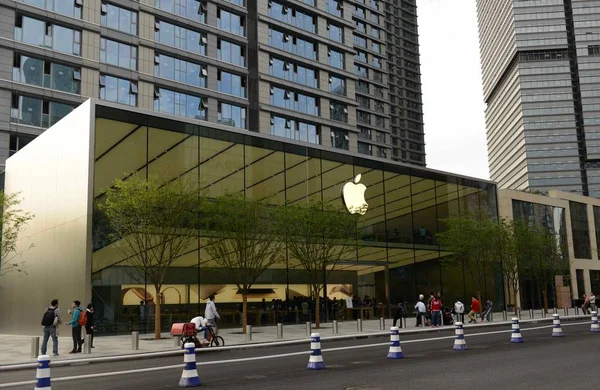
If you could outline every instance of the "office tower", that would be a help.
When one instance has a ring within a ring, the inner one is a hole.
[[[251,1],[247,0],[19,0],[0,3],[0,163],[88,98],[93,97],[122,104],[259,132],[362,154],[421,165],[425,165],[415,0],[288,0]]]
[[[542,190],[557,189],[600,198],[600,79],[597,74],[600,67],[600,0],[552,0],[540,2],[508,0],[477,0],[484,99],[487,105],[486,116],[490,172],[491,178],[499,183],[500,188]]]

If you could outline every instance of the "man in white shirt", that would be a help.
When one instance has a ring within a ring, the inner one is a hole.
[[[208,330],[207,326],[208,322],[206,319],[201,316],[198,316],[194,318],[189,322],[194,323],[194,324],[198,332],[203,332],[203,338],[202,343],[206,344],[207,342]]]
[[[423,319],[422,319],[426,312],[426,307],[422,300],[419,300],[414,307],[416,311],[417,309],[417,318],[416,325],[417,327],[422,325],[422,323]]]
[[[592,292],[590,295],[590,307],[592,311],[597,311],[596,301],[596,297],[594,293]]]
[[[205,311],[205,318],[212,327],[215,332],[217,328],[216,319],[220,318],[215,306],[214,302],[215,296],[211,295],[207,303]]]

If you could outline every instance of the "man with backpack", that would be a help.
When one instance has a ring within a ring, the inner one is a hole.
[[[54,298],[51,302],[51,306],[47,308],[43,316],[41,323],[43,327],[43,340],[41,350],[42,355],[45,355],[47,351],[47,346],[49,338],[52,337],[53,345],[53,356],[59,356],[58,349],[58,340],[57,333],[58,325],[62,323],[61,315],[60,310],[58,307],[58,300]]]
[[[73,349],[69,354],[77,353],[81,353],[82,341],[81,335],[82,333],[82,326],[85,326],[87,323],[87,317],[85,312],[82,312],[80,305],[80,301],[75,300],[72,305],[73,311],[69,310],[70,313],[72,313],[72,320],[67,324],[72,327]]]

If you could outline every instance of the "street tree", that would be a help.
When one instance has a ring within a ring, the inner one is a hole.
[[[246,333],[247,317],[247,300],[249,291],[263,273],[272,266],[285,260],[285,249],[278,230],[281,224],[277,222],[279,212],[277,207],[269,204],[267,200],[254,200],[246,198],[243,194],[226,194],[213,199],[207,207],[204,215],[207,220],[209,228],[206,235],[207,242],[203,249],[208,253],[213,261],[229,275],[241,293],[243,301],[242,318],[243,333]]]
[[[26,274],[25,265],[23,261],[17,261],[24,252],[34,247],[33,243],[24,248],[19,248],[18,243],[20,234],[22,233],[29,222],[34,218],[33,214],[22,209],[21,206],[22,199],[16,194],[0,192],[0,206],[2,213],[0,216],[0,224],[2,231],[2,237],[0,243],[0,277],[12,272],[17,273]]]
[[[124,262],[145,276],[148,281],[155,289],[155,339],[161,339],[161,300],[166,272],[188,249],[198,238],[199,206],[203,199],[198,183],[179,180],[166,183],[157,176],[150,176],[146,180],[133,175],[125,180],[116,180],[106,192],[104,201],[99,206],[108,219],[111,230],[111,238],[115,243],[115,248],[122,258]]]
[[[495,255],[492,248],[494,244],[494,235],[497,229],[496,223],[488,218],[480,218],[478,214],[472,213],[466,214],[441,220],[447,225],[447,230],[437,234],[438,238],[441,245],[445,247],[451,254],[440,259],[441,265],[449,267],[462,266],[470,276],[475,286],[477,298],[481,303],[481,292],[485,285],[486,277],[494,265]],[[480,313],[482,310],[484,305],[480,305]]]
[[[306,272],[309,280],[311,294],[315,301],[315,319],[316,329],[320,328],[320,295],[329,276],[339,265],[341,261],[355,259],[359,244],[358,239],[358,214],[350,214],[345,211],[341,211],[329,203],[319,202],[289,205],[283,208],[280,223],[283,223],[282,236],[286,244],[290,259],[295,259]]]

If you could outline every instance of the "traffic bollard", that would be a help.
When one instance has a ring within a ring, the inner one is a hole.
[[[560,318],[558,314],[553,314],[553,324],[552,337],[562,337],[564,336],[560,323]]]
[[[401,320],[403,324],[404,329],[408,328],[407,327],[407,321],[406,317],[402,317]]]
[[[50,360],[50,356],[46,355],[41,355],[37,357],[38,364],[36,372],[36,385],[33,390],[51,390]]]
[[[507,314],[506,310],[503,310],[502,315],[503,313],[503,321],[507,321]]]
[[[553,309],[553,314],[558,314],[558,310],[555,306]]]
[[[321,350],[320,335],[319,333],[312,333],[311,336],[311,353],[307,367],[308,370],[320,370],[325,369],[324,363]]]
[[[283,339],[283,325],[282,323],[278,323],[277,326],[277,338],[279,339]]]
[[[399,334],[399,330],[397,327],[393,327],[389,330],[391,331],[390,340],[390,346],[387,358],[390,359],[402,359],[403,355],[400,344]]]
[[[91,336],[90,334],[86,334],[84,338],[83,353],[86,354],[91,354]]]
[[[31,356],[32,358],[36,358],[39,356],[40,342],[40,337],[32,337],[31,340]]]
[[[197,387],[201,385],[196,366],[195,347],[195,343],[185,343],[184,346],[185,350],[184,357],[184,363],[185,365],[179,383],[179,387]]]
[[[173,343],[174,347],[178,347],[179,349],[180,345],[180,338],[177,336],[173,336]]]
[[[382,317],[380,317],[380,330],[385,330],[385,319]]]
[[[132,349],[135,350],[139,350],[139,333],[138,331],[134,331],[133,333],[132,331]]]
[[[251,341],[252,339],[252,325],[246,325],[246,341]]]
[[[311,326],[311,322],[306,322],[306,334],[307,336],[311,336],[312,332]]]
[[[333,334],[338,334],[338,322],[337,320],[333,320],[332,327]]]
[[[453,348],[453,350],[467,350],[466,342],[464,338],[464,332],[463,323],[459,322],[458,321],[455,325],[455,334],[456,336]]]
[[[533,319],[534,318],[533,309],[529,309],[529,319]]]
[[[522,343],[524,342],[520,331],[519,320],[517,317],[513,317],[512,320],[512,330],[510,342],[513,343]]]
[[[357,332],[362,332],[362,321],[361,319],[357,319]]]
[[[600,332],[600,326],[596,310],[591,313],[591,322],[592,320],[590,331],[596,333],[596,332]]]

